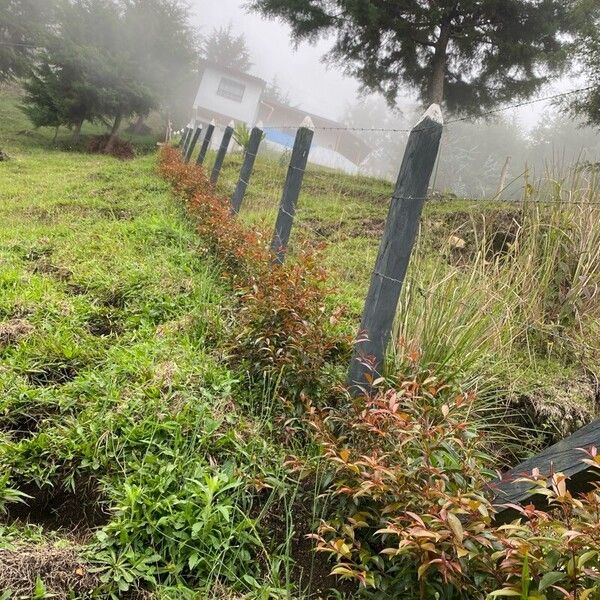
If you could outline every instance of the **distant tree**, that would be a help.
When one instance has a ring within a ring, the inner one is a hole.
[[[267,84],[263,93],[263,97],[267,100],[273,100],[282,104],[290,105],[291,99],[288,92],[284,92],[281,87],[277,76],[275,76],[272,81]]]
[[[333,33],[337,36],[329,59],[342,65],[347,73],[358,78],[368,90],[381,92],[392,105],[400,92],[408,85],[417,91],[424,103],[445,101],[447,108],[453,112],[476,113],[512,99],[529,97],[566,63],[567,34],[573,29],[568,8],[577,0],[382,0],[356,1],[336,0],[250,0],[250,6],[265,16],[282,19],[291,26],[293,38],[298,42]]]
[[[253,65],[244,35],[234,35],[231,24],[228,26],[214,29],[213,31],[205,41],[203,45],[203,58],[208,61],[216,63],[226,68],[236,69],[247,73]]]
[[[588,86],[594,86],[590,90],[576,96],[566,103],[566,109],[589,125],[600,128],[600,3],[596,0],[581,0],[578,6],[578,14],[581,18],[582,26],[581,34],[576,38],[574,45],[575,55],[579,73]]]
[[[551,175],[558,178],[571,166],[576,163],[600,163],[600,137],[594,125],[588,127],[582,119],[574,120],[567,114],[560,114],[552,117],[543,119],[530,133],[530,155],[529,163],[533,165],[537,173],[542,174],[546,171],[551,171]]]
[[[44,32],[51,23],[51,17],[55,2],[51,0],[0,0],[0,81],[24,76],[28,73]]]
[[[128,39],[132,41],[140,78],[144,80],[155,95],[166,118],[181,118],[188,113],[197,89],[198,58],[201,52],[201,46],[198,34],[192,23],[190,7],[186,0],[125,0],[125,24]]]
[[[132,115],[147,114],[156,104],[156,99],[147,81],[141,75],[133,40],[127,34],[124,18],[124,5],[116,0],[61,0],[56,12],[56,22],[52,34],[48,36],[45,51],[35,72],[26,86],[27,93],[23,109],[35,125],[67,126],[73,129],[74,141],[78,139],[84,120],[112,122],[111,135],[107,147],[109,151],[124,118]]]

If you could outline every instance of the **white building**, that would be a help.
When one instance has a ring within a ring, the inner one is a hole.
[[[212,63],[205,63],[204,70],[197,95],[194,104],[194,117],[201,122],[209,122],[213,119],[221,125],[225,125],[232,120],[250,125],[254,125],[257,119],[260,102],[266,82],[259,78],[237,71],[221,67]]]
[[[232,120],[237,124],[244,123],[250,128],[260,120],[263,124],[266,136],[266,143],[269,147],[284,149],[292,147],[295,133],[293,129],[299,127],[306,116],[310,116],[316,128],[314,139],[309,158],[310,162],[356,174],[359,166],[371,152],[371,147],[351,132],[344,129],[344,125],[264,97],[266,82],[260,78],[235,70],[222,67],[214,63],[205,63],[202,77],[193,107],[194,120],[205,125],[214,120],[217,126],[213,140],[213,147],[218,146],[224,129]]]

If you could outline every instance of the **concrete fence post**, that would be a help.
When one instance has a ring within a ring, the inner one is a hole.
[[[196,129],[191,140],[188,145],[185,154],[185,162],[186,164],[190,162],[192,156],[197,143],[202,131],[202,126],[196,127]]]
[[[208,126],[206,132],[199,154],[197,158],[196,165],[201,166],[204,162],[207,153],[211,143],[213,134],[215,129],[215,122],[213,119]]]
[[[441,110],[437,104],[433,103],[411,131],[392,199],[377,259],[365,305],[362,320],[349,371],[348,384],[355,395],[372,392],[371,382],[381,375],[386,351],[390,338],[401,292],[419,227],[422,211],[439,148],[443,125]]]
[[[225,129],[221,144],[216,157],[210,180],[212,185],[216,185],[232,138],[234,131],[235,124],[232,120],[229,125]]]
[[[231,209],[233,214],[238,214],[240,210],[253,170],[259,147],[264,135],[262,128],[262,124],[258,123],[252,130],[245,153],[244,158],[240,172],[239,180],[231,200]]]
[[[295,215],[298,200],[314,134],[314,127],[310,117],[306,118],[297,132],[281,200],[273,237],[271,247],[274,254],[274,264],[283,264],[285,259]]]

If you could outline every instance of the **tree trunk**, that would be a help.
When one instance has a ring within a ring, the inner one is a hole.
[[[432,73],[429,85],[429,102],[441,105],[444,99],[444,93],[446,72],[447,60],[447,49],[450,38],[450,22],[441,24],[440,35],[435,46],[435,50],[432,63]]]
[[[499,184],[497,193],[495,198],[500,198],[506,186],[506,180],[508,175],[508,171],[511,160],[511,156],[508,156],[505,162],[504,166],[502,170]]]
[[[133,130],[135,134],[141,134],[144,126],[145,118],[147,117],[139,115],[137,119],[134,126]]]
[[[117,136],[119,130],[122,122],[122,114],[120,113],[116,115],[115,120],[112,127],[109,139],[106,146],[104,150],[105,153],[109,153],[112,152]]]
[[[52,143],[55,144],[56,144],[59,131],[60,127],[61,126],[57,126],[55,129],[55,132]]]
[[[72,136],[72,143],[75,144],[79,143],[80,139],[80,136],[83,123],[83,120],[79,121],[75,125]]]

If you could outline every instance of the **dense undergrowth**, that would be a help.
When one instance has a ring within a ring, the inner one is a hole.
[[[531,474],[531,486],[549,498],[547,513],[530,507],[513,506],[521,518],[508,526],[495,523],[496,508],[490,500],[490,485],[493,478],[493,433],[480,411],[475,390],[462,390],[453,371],[443,378],[424,365],[421,353],[412,353],[411,368],[393,379],[379,381],[382,390],[373,398],[349,399],[339,385],[333,395],[316,394],[323,366],[319,347],[311,342],[325,332],[325,323],[304,321],[325,311],[321,293],[324,273],[302,254],[282,268],[273,265],[263,239],[230,216],[228,200],[215,196],[201,169],[183,164],[175,148],[163,148],[160,169],[184,198],[202,236],[227,267],[226,275],[237,291],[240,313],[262,301],[261,310],[244,317],[250,350],[242,366],[257,374],[273,368],[282,374],[282,391],[305,396],[305,422],[313,424],[313,433],[306,442],[324,450],[324,457],[297,456],[295,467],[302,473],[332,482],[323,490],[332,500],[318,534],[310,536],[319,542],[318,550],[332,555],[337,563],[332,573],[361,585],[354,595],[381,598],[491,598],[507,596],[526,598],[591,598],[600,591],[600,489],[576,499],[567,491],[565,477],[556,473],[549,481],[540,473]],[[265,309],[268,313],[295,317],[278,322],[282,336],[271,347],[269,327],[261,334]],[[308,361],[311,366],[300,388],[285,379],[285,371],[297,362],[300,368]],[[293,287],[266,300],[265,291],[283,276]],[[594,448],[588,450],[588,462],[599,465]],[[292,303],[300,295],[307,303],[296,308]],[[302,361],[295,357],[301,346]],[[324,331],[316,335],[313,326]]]
[[[1,142],[13,159],[2,165],[0,224],[0,591],[1,598],[212,598],[337,598],[476,599],[503,595],[526,598],[593,598],[598,594],[600,501],[597,492],[576,500],[566,493],[561,475],[531,485],[544,486],[553,510],[544,513],[521,507],[522,522],[495,527],[487,485],[505,456],[512,434],[489,416],[497,396],[476,359],[443,360],[445,349],[426,354],[451,311],[442,312],[438,321],[416,321],[425,333],[397,344],[397,358],[374,400],[348,398],[342,385],[360,301],[332,266],[331,246],[321,249],[294,242],[294,257],[282,268],[273,268],[262,228],[230,218],[227,201],[211,189],[202,170],[183,165],[176,149],[163,148],[159,168],[177,190],[176,198],[155,174],[152,156],[128,162],[52,149],[43,132],[12,134]],[[593,318],[581,289],[568,297],[577,301],[575,314],[556,317],[556,294],[540,299],[541,312],[562,327]],[[571,226],[550,254],[560,263],[572,240],[589,259],[587,242]],[[451,321],[456,327],[439,336],[441,348],[448,348],[461,323],[471,323],[479,297],[475,294],[470,308]],[[386,190],[386,183],[356,178],[356,199],[366,190]],[[469,354],[476,328],[456,342],[458,358]],[[452,251],[446,259],[462,278],[465,256]],[[488,257],[478,263],[481,273],[500,266]],[[0,111],[18,129],[14,111],[2,103]],[[523,286],[536,273],[539,262],[520,275]],[[358,255],[341,247],[351,272]],[[575,273],[591,273],[583,261]],[[324,215],[336,212],[325,202]]]

